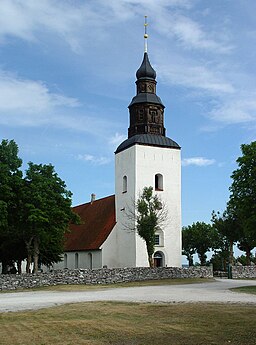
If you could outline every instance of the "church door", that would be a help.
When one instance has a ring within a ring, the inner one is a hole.
[[[162,252],[157,251],[154,255],[154,267],[163,267],[164,265],[164,256]]]

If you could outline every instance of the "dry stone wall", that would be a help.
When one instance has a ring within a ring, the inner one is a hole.
[[[256,265],[252,266],[232,266],[232,278],[242,278],[247,279],[256,278]]]
[[[199,267],[179,268],[175,267],[155,268],[146,268],[138,268],[94,269],[56,270],[51,272],[34,274],[8,275],[0,275],[0,290],[12,290],[24,288],[25,289],[38,287],[71,284],[111,284],[136,281],[155,280],[173,278],[208,278],[213,277],[212,267]]]

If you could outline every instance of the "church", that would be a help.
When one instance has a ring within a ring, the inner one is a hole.
[[[129,119],[128,138],[119,145],[115,152],[115,195],[108,196],[97,200],[93,193],[90,202],[74,207],[73,211],[81,217],[81,225],[70,225],[70,232],[66,237],[65,250],[62,262],[55,264],[53,268],[99,268],[106,267],[110,268],[125,267],[149,267],[145,241],[134,231],[129,231],[127,211],[135,208],[135,203],[144,187],[152,186],[154,191],[164,203],[168,214],[167,220],[163,227],[158,229],[155,235],[155,244],[154,263],[156,267],[181,267],[181,148],[176,142],[166,136],[166,130],[164,126],[164,111],[165,107],[156,92],[156,73],[150,63],[146,43],[142,63],[136,74],[136,93],[129,105]],[[147,38],[145,33],[145,42]]]

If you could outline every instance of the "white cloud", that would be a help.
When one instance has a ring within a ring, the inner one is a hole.
[[[216,53],[226,53],[232,51],[232,46],[226,42],[221,42],[220,37],[218,41],[208,37],[212,34],[207,33],[205,28],[204,28],[196,22],[187,17],[183,16],[178,16],[175,21],[174,25],[173,30],[178,39],[186,46],[198,49],[212,51]]]
[[[40,33],[50,32],[60,37],[66,41],[74,51],[79,51],[81,46],[87,39],[92,42],[94,39],[101,40],[108,36],[108,29],[113,27],[118,23],[128,21],[133,19],[135,14],[141,16],[148,12],[152,14],[151,19],[152,25],[156,24],[156,30],[161,34],[175,36],[184,46],[189,47],[217,52],[225,52],[230,50],[230,46],[227,42],[223,42],[216,32],[209,34],[200,24],[185,16],[177,13],[178,9],[188,10],[194,5],[193,1],[187,0],[126,0],[121,2],[114,0],[98,0],[82,2],[78,2],[74,5],[68,1],[45,0],[41,1],[28,0],[24,1],[20,0],[1,0],[0,23],[0,42],[10,35],[24,40],[33,41],[37,41]],[[216,40],[208,36],[217,36]]]
[[[115,133],[115,135],[110,138],[109,143],[114,146],[118,145],[124,141],[126,138],[127,140],[127,136],[119,133]]]
[[[80,114],[76,111],[81,105],[76,98],[69,97],[59,93],[52,92],[43,82],[25,79],[19,77],[13,74],[0,70],[0,123],[9,126],[18,126],[37,127],[43,125],[51,125],[77,131],[83,131],[88,133],[95,134],[95,128],[97,128],[97,135],[104,136],[109,125],[106,119],[86,114]]]
[[[189,158],[186,158],[182,160],[182,165],[185,166],[193,165],[198,166],[207,166],[212,165],[216,162],[215,161],[214,159],[209,159],[202,157],[193,157]]]
[[[223,34],[224,29],[215,33],[210,25],[204,26],[200,20],[193,19],[189,12],[191,8],[197,6],[193,0],[125,0],[121,2],[114,0],[98,0],[78,1],[75,5],[69,1],[46,0],[42,1],[26,0],[2,0],[0,15],[0,43],[11,36],[28,41],[39,43],[50,34],[53,39],[59,38],[68,43],[73,51],[78,52],[85,45],[92,44],[97,40],[97,47],[101,46],[98,41],[103,41],[106,47],[116,27],[120,30],[120,23],[129,22],[124,26],[124,35],[136,16],[142,17],[148,9],[150,26],[155,31],[156,37],[165,40],[167,48],[173,38],[181,43],[178,48],[193,48],[193,52],[188,56],[181,57],[181,51],[173,46],[169,51],[170,59],[161,50],[156,58],[158,63],[154,66],[159,75],[167,84],[183,86],[193,90],[205,93],[213,97],[216,104],[212,110],[204,114],[215,121],[225,123],[243,123],[255,121],[255,94],[249,97],[241,96],[239,91],[242,87],[232,77],[232,70],[236,68],[228,62],[216,59],[217,54],[231,52],[233,48],[228,35]],[[75,107],[79,105],[78,100],[52,91],[41,81],[28,80],[6,74],[0,71],[0,111],[3,115],[0,121],[7,124],[10,120],[10,113],[16,113],[13,117],[17,124],[35,124],[58,121],[67,124],[72,116],[57,115],[57,109]],[[112,67],[109,73],[106,73],[110,65],[105,62],[88,58],[87,66],[98,64],[98,72],[100,76],[113,75]],[[200,55],[200,60],[193,54],[196,50],[211,53],[208,60],[206,56]],[[113,145],[123,139],[118,137],[109,139]],[[79,129],[79,125],[71,121],[71,127]],[[48,112],[48,116],[40,116],[41,112]],[[92,48],[90,52],[83,50],[85,54],[93,54]],[[122,64],[127,66],[129,58],[125,56],[126,62]],[[115,64],[110,53],[111,64]],[[24,113],[22,120],[18,114]],[[54,119],[50,118],[54,111]],[[113,50],[118,49],[113,44]],[[104,65],[104,75],[101,69]],[[33,119],[32,114],[37,114]],[[84,122],[82,118],[78,122]],[[132,42],[127,41],[127,45]]]
[[[209,113],[210,118],[214,120],[222,123],[231,124],[252,122],[256,121],[256,92],[241,92],[236,93],[232,98],[222,99],[222,101],[211,111]]]
[[[80,154],[77,156],[78,160],[80,160],[85,161],[90,163],[94,165],[105,165],[109,163],[110,163],[111,160],[109,158],[101,156],[99,157],[93,156],[95,155],[87,154]]]
[[[216,31],[212,31],[207,27],[204,26],[200,23],[192,19],[185,14],[182,14],[177,11],[163,11],[159,10],[159,13],[156,17],[156,30],[163,35],[174,38],[180,42],[181,46],[187,49],[192,49],[201,51],[210,52],[216,54],[223,54],[230,53],[234,49],[233,45],[230,41],[229,35],[222,34],[224,29]]]
[[[16,36],[25,40],[34,40],[33,30],[35,17],[34,20],[26,10],[28,4],[24,6],[24,1],[23,4],[19,1],[15,1],[1,0],[0,23],[0,37],[4,38],[7,35]]]
[[[59,93],[52,92],[43,82],[25,79],[13,74],[0,70],[0,124],[6,125],[10,127],[17,126],[24,127],[36,127],[50,125],[59,128],[66,128],[75,131],[84,132],[102,137],[107,137],[110,131],[109,122],[102,110],[97,108],[88,113],[82,112],[82,106],[76,98],[69,97]],[[117,133],[116,136],[109,140],[113,144],[123,137]]]
[[[79,105],[79,103],[76,99],[64,96],[60,94],[52,93],[43,82],[23,79],[0,70],[0,112],[11,111],[16,111],[33,113],[48,110],[55,107],[60,106],[75,107]]]
[[[164,81],[170,84],[180,85],[186,87],[196,89],[200,89],[212,93],[230,93],[234,92],[233,85],[222,76],[221,71],[215,70],[201,64],[200,66],[193,61],[185,61],[181,58],[179,59],[180,61],[175,60],[167,64],[158,57],[158,61],[157,69],[158,73]]]
[[[167,65],[160,55],[157,56],[158,63],[156,69],[160,78],[166,83],[170,85],[179,85],[187,88],[190,96],[198,101],[203,99],[204,109],[203,115],[214,121],[215,125],[210,124],[204,127],[204,130],[217,130],[220,126],[231,124],[248,123],[252,123],[256,121],[256,91],[251,76],[244,72],[239,72],[239,66],[233,66],[227,63],[228,62],[219,65],[205,64],[198,65],[193,59],[184,59],[173,54],[172,59]]]
[[[51,32],[65,40],[75,52],[79,47],[79,30],[84,27],[97,26],[97,23],[104,24],[100,19],[99,11],[91,10],[90,5],[80,4],[73,5],[67,1],[52,1],[48,0],[40,1],[28,0],[24,1],[18,0],[1,0],[0,23],[0,37],[3,41],[8,36],[12,36],[29,41],[37,41],[39,32],[44,33]],[[94,9],[98,10],[97,5]],[[91,35],[94,31],[90,30]]]

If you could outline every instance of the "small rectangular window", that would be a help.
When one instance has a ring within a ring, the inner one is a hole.
[[[160,245],[160,236],[159,235],[155,235],[155,245]]]
[[[124,176],[123,179],[123,191],[121,192],[126,193],[127,191],[127,176]]]

